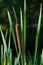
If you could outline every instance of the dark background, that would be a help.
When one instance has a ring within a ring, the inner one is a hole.
[[[35,42],[36,33],[38,20],[40,7],[41,2],[43,5],[43,0],[27,0],[26,4],[27,2],[27,11],[26,12],[27,16],[26,20],[27,18],[27,32],[26,45],[26,52],[27,54],[29,50],[32,56],[34,54]],[[9,24],[6,10],[8,8],[11,13],[12,19],[15,26],[14,17],[12,11],[12,6],[14,6],[17,14],[18,22],[19,24],[20,22],[20,17],[19,19],[20,15],[19,17],[20,11],[21,10],[19,10],[21,5],[23,11],[23,5],[24,7],[23,0],[14,0],[16,1],[12,0],[1,0],[0,3],[0,26],[2,24],[9,27]],[[41,53],[41,51],[43,47],[43,11],[42,13],[42,18],[41,27],[39,39],[38,52],[39,53]],[[14,46],[14,44],[12,44],[13,42],[13,38],[11,41],[11,48],[13,49],[13,56],[16,56],[16,52]],[[0,47],[2,43],[3,43],[1,38],[1,34],[0,37]],[[5,30],[3,30],[3,31],[5,35]]]
[[[13,22],[14,27],[15,26],[15,22],[14,21],[15,21],[13,12],[12,11],[12,5],[14,7],[17,15],[18,22],[20,25],[20,7],[21,7],[23,11],[23,0],[1,0],[0,3],[0,25],[5,25],[5,27],[7,30],[7,26],[9,30],[9,23],[7,13],[6,9],[7,11],[7,8],[10,12]],[[13,39],[11,34],[11,47],[13,51],[13,55],[15,58],[16,54],[16,50],[15,49]],[[1,44],[3,44],[1,36],[1,33],[0,36],[0,51],[1,49]],[[8,46],[8,42],[9,32],[8,34],[7,40],[7,44]],[[4,29],[3,32],[5,37],[5,34],[6,30]],[[0,52],[0,54],[1,54],[1,53]]]
[[[42,3],[43,5],[43,0],[27,0],[27,51],[29,48],[30,53],[33,55],[34,54],[35,44],[36,33],[38,20],[40,9],[40,4]],[[40,32],[39,39],[38,51],[39,55],[42,51],[43,45],[43,9],[42,11],[42,15],[41,28]]]

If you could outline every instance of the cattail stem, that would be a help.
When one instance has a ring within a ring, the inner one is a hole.
[[[16,23],[15,27],[16,31],[17,40],[18,44],[19,53],[21,53],[21,42],[19,30],[19,25],[17,19],[16,13],[14,7],[12,7],[13,9],[14,14]]]

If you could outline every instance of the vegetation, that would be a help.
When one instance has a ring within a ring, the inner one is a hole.
[[[24,13],[22,13],[22,8],[20,7],[20,25],[18,24],[18,19],[17,20],[16,11],[15,11],[14,7],[12,7],[12,9],[13,11],[12,12],[14,13],[14,16],[15,16],[15,23],[17,23],[15,24],[15,29],[13,24],[12,17],[11,17],[9,9],[6,9],[7,12],[7,15],[8,15],[8,20],[9,20],[9,29],[6,30],[6,33],[4,37],[4,34],[2,30],[3,29],[2,25],[0,25],[0,32],[1,32],[2,40],[3,41],[3,45],[1,45],[1,65],[6,65],[7,64],[7,65],[39,65],[40,64],[40,65],[43,65],[43,49],[42,49],[42,53],[40,57],[41,58],[39,64],[38,64],[38,62],[37,62],[37,58],[38,58],[39,61],[39,58],[37,57],[37,52],[38,52],[38,45],[39,44],[38,41],[39,41],[40,27],[41,27],[41,16],[42,16],[42,3],[40,4],[40,13],[39,13],[39,20],[38,20],[37,31],[36,31],[36,39],[35,39],[35,50],[34,50],[34,57],[33,57],[33,60],[31,56],[31,54],[28,55],[30,57],[28,58],[28,62],[27,62],[26,53],[25,53],[25,48],[26,48],[26,34],[28,34],[26,33],[26,0],[24,0]],[[14,44],[16,50],[17,57],[14,58],[14,59],[12,59],[12,49],[10,48],[10,43],[11,43],[11,34],[13,38]],[[8,31],[9,31],[9,40],[6,40],[7,39]],[[7,46],[7,41],[8,41],[8,46]],[[3,50],[3,47],[4,47],[4,50]],[[19,30],[19,28],[21,29]],[[15,33],[15,32],[17,32]],[[14,62],[12,63],[12,62]],[[20,27],[19,26],[20,26]],[[7,27],[6,27],[7,28]],[[5,28],[4,28],[5,29]],[[13,64],[14,63],[14,64]]]

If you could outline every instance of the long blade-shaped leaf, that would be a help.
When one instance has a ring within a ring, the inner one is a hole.
[[[8,48],[8,52],[10,52],[10,48],[11,38],[11,28],[10,26],[9,37]]]
[[[43,65],[43,48],[42,50],[41,58],[40,65]]]
[[[5,38],[6,40],[7,38],[8,32],[8,28],[6,31]]]
[[[22,13],[22,9],[20,7],[20,18],[21,30],[21,40],[22,50],[21,59],[22,65],[23,65],[23,57],[24,47],[24,43],[23,32],[23,22]]]
[[[14,65],[20,65],[20,54],[19,52],[18,57],[15,58],[15,60]]]
[[[41,24],[41,20],[42,8],[42,3],[40,6],[40,11],[38,24],[36,36],[35,45],[35,50],[34,61],[34,65],[36,64],[36,59],[37,53],[38,43],[40,30]]]
[[[26,0],[24,0],[24,51],[25,51],[26,39]]]
[[[7,48],[6,41],[3,34],[2,30],[1,29],[1,34],[4,46],[4,56],[6,52],[7,55]]]
[[[26,0],[24,0],[24,56],[23,54],[24,58],[24,65],[26,65],[26,61],[25,52],[26,40]]]
[[[10,65],[12,65],[12,49],[10,49]]]
[[[21,39],[22,49],[22,53],[24,50],[24,44],[23,33],[23,22],[22,13],[22,9],[20,7],[20,15],[21,27]]]
[[[7,10],[9,22],[11,27],[11,30],[14,42],[15,47],[16,49],[17,54],[18,52],[17,50],[16,39],[13,26],[10,14],[8,10]]]

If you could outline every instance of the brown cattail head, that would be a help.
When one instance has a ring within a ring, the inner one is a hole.
[[[16,27],[16,33],[18,45],[19,53],[21,53],[21,42],[19,30],[19,24],[16,24],[15,29]]]

